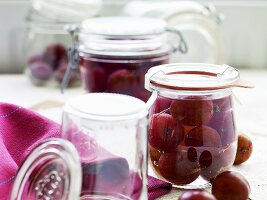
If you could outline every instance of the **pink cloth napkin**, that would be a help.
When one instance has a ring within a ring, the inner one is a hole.
[[[0,168],[0,200],[8,200],[10,195],[12,185],[15,178],[16,173],[18,169],[22,164],[25,158],[32,150],[35,147],[39,144],[39,142],[47,138],[60,136],[59,135],[60,126],[57,124],[39,115],[21,107],[15,105],[0,103]]]
[[[55,137],[60,137],[60,125],[40,115],[29,110],[12,104],[0,103],[0,182],[0,200],[9,200],[11,189],[18,170],[27,156],[39,143],[48,138]],[[109,184],[102,184],[115,179],[118,183],[122,183],[129,180],[134,186],[132,195],[134,199],[138,199],[138,194],[141,184],[140,178],[136,173],[127,171],[128,163],[121,158],[113,157],[109,159],[106,159],[102,162],[96,162],[95,164],[89,163],[83,164],[83,168],[84,176],[87,176],[88,180],[91,180],[95,177],[91,175],[93,174],[97,168],[102,173],[103,180],[98,181],[102,188],[110,189]],[[149,200],[152,200],[171,191],[171,184],[161,181],[152,177],[148,177],[148,182]],[[124,173],[119,173],[115,177],[116,173],[109,173],[109,166],[112,166],[113,172],[117,168],[118,172],[122,169],[124,169]],[[125,174],[130,174],[129,178],[125,179]],[[86,182],[83,182],[83,189],[86,188]],[[117,189],[120,188],[120,184],[117,185]],[[114,185],[116,183],[110,182]],[[107,176],[108,173],[111,176]]]
[[[148,176],[148,198],[149,200],[153,200],[159,197],[169,193],[172,189],[172,184],[169,183],[158,179],[154,177],[150,176]]]

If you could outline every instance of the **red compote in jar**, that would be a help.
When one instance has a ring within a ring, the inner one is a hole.
[[[79,65],[81,73],[83,85],[87,92],[102,92],[126,94],[133,96],[145,101],[150,97],[150,92],[144,89],[144,78],[145,74],[150,67],[168,63],[170,54],[175,51],[186,52],[186,46],[179,31],[168,30],[164,21],[160,19],[142,18],[112,17],[107,18],[97,18],[85,20],[78,29],[78,43]],[[174,38],[171,45],[168,41],[171,31]]]
[[[152,100],[155,96],[155,100],[150,110],[150,121],[148,135],[148,139],[151,164],[154,172],[160,177],[180,187],[189,187],[187,188],[203,187],[209,181],[217,175],[222,172],[229,169],[233,164],[235,157],[237,145],[237,136],[233,110],[232,87],[251,87],[248,85],[240,85],[239,72],[232,67],[225,65],[195,64],[171,64],[153,67],[149,70],[145,78],[145,88],[152,92],[153,90]]]

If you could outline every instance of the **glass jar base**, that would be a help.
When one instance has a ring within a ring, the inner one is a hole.
[[[189,184],[183,185],[176,185],[170,182],[172,185],[172,187],[179,189],[206,189],[204,190],[212,188],[211,187],[211,183],[204,179],[200,176],[196,179],[196,180]],[[149,175],[157,178],[163,181],[169,182],[168,181],[162,178],[153,167],[151,161],[151,159],[149,159],[148,169],[148,173]]]
[[[185,185],[173,185],[174,188],[183,189],[209,189],[211,187],[211,183],[208,182],[204,179],[200,177],[193,182],[189,184]]]
[[[122,194],[117,194],[115,197],[114,194],[110,195],[98,192],[99,193],[90,194],[82,195],[80,198],[80,200],[92,200],[90,199],[99,200],[132,200],[132,199],[126,196],[120,195]]]

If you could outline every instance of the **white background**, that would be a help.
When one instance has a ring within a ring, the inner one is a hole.
[[[238,68],[263,68],[267,69],[267,1],[263,0],[259,1],[255,0],[245,0],[241,1],[235,0],[225,0],[207,1],[199,1],[201,2],[210,2],[214,3],[217,9],[225,15],[225,20],[221,28],[225,48],[224,55],[224,62]],[[23,46],[25,25],[24,22],[27,11],[30,4],[30,0],[0,0],[0,73],[9,72],[22,72],[23,66]],[[118,14],[125,3],[131,0],[104,0],[103,15],[113,15]]]

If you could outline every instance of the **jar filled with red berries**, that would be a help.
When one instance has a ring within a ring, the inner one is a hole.
[[[151,104],[148,137],[149,150],[151,165],[155,174],[161,178],[172,183],[177,186],[190,188],[202,187],[220,173],[227,170],[232,166],[235,159],[237,144],[237,137],[235,120],[233,106],[233,98],[232,87],[250,87],[252,86],[242,84],[239,78],[239,72],[234,68],[227,65],[193,64],[170,64],[153,67],[149,70],[145,78],[145,88],[153,93],[150,100]]]
[[[34,84],[39,85],[49,85],[56,86],[60,84],[69,63],[68,54],[69,54],[68,49],[71,45],[71,38],[68,31],[66,30],[66,26],[76,24],[78,24],[85,19],[98,15],[102,4],[102,0],[48,0],[33,0],[27,18],[27,33],[25,41],[25,58],[26,72],[29,76]],[[79,70],[76,70],[70,79],[70,85],[77,85],[80,81],[80,75]]]
[[[80,26],[77,33],[78,37],[78,43],[77,47],[79,56],[79,67],[81,72],[82,80],[84,87],[87,92],[101,92],[127,94],[138,98],[145,101],[149,98],[150,93],[144,89],[144,75],[150,67],[162,64],[169,63],[170,54],[175,51],[186,52],[186,45],[179,31],[168,30],[164,21],[160,19],[144,18],[114,17],[104,17],[85,20]],[[172,42],[168,41],[172,35]]]

